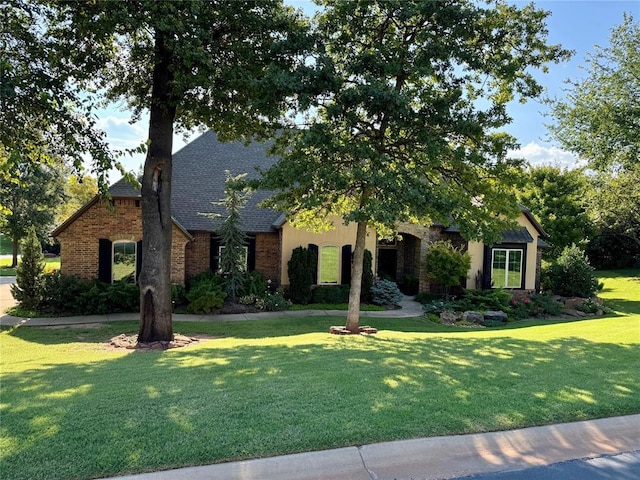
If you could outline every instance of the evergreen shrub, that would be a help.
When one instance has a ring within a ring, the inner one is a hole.
[[[599,288],[598,281],[594,273],[594,269],[590,264],[583,251],[574,244],[564,249],[556,261],[548,265],[543,268],[541,281],[545,288],[557,295],[566,296],[570,297],[574,296],[587,298],[595,295]]]
[[[371,252],[366,248],[364,252],[363,263],[363,270],[361,286],[361,301],[367,303],[371,302],[372,295],[371,293],[371,289],[374,283],[374,276],[372,268],[373,261],[373,257]]]
[[[41,245],[37,237],[34,227],[31,227],[27,236],[21,243],[22,258],[16,269],[16,283],[11,285],[10,289],[13,297],[19,303],[22,308],[29,309],[35,308],[39,302],[41,293],[42,279],[44,268],[44,257],[42,253]]]
[[[397,284],[394,282],[387,280],[377,280],[371,288],[373,303],[380,305],[399,305],[400,302],[403,296]]]
[[[317,259],[315,254],[310,249],[300,246],[293,249],[292,256],[287,265],[290,286],[289,289],[289,296],[293,303],[307,305],[311,299],[311,286],[315,283],[314,272],[316,271]]]
[[[349,293],[350,289],[349,285],[321,285],[314,288],[312,292],[311,303],[328,304],[339,304],[348,303],[349,299]]]

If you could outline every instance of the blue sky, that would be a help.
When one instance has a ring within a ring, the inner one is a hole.
[[[551,12],[551,16],[546,19],[549,33],[549,42],[562,45],[566,49],[574,50],[575,54],[569,62],[549,65],[549,72],[538,76],[549,96],[562,98],[565,79],[578,80],[584,77],[586,72],[580,67],[585,65],[588,52],[594,52],[594,45],[607,46],[612,28],[622,23],[624,13],[632,14],[635,20],[640,20],[640,0],[611,1],[599,0],[549,0],[535,2],[537,6]],[[516,137],[522,147],[512,155],[526,158],[531,164],[553,164],[570,167],[581,163],[574,155],[559,148],[549,139],[545,125],[550,120],[544,117],[545,106],[540,101],[530,101],[524,105],[515,103],[510,106],[509,112],[513,118],[513,123],[504,129]],[[128,111],[114,107],[100,112],[100,126],[106,131],[108,140],[114,149],[133,148],[146,140],[148,125],[145,117],[136,124],[129,124],[130,115]],[[314,12],[315,6],[310,0],[285,0],[285,2],[310,14]],[[126,169],[137,171],[144,161],[142,155],[123,159]],[[174,136],[174,151],[178,150],[186,143],[181,136]],[[115,171],[110,177],[112,182],[120,177]],[[516,5],[524,5],[530,2],[513,1]]]

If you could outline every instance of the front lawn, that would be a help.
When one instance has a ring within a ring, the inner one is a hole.
[[[12,262],[12,258],[4,258],[0,260],[0,276],[16,276],[16,269],[10,267]],[[49,273],[55,270],[60,270],[60,257],[52,257],[50,258],[45,258],[44,262],[45,264],[45,273]]]
[[[603,293],[617,312],[614,316],[573,322],[533,320],[514,323],[505,328],[470,330],[434,324],[423,318],[405,319],[362,319],[381,330],[374,336],[333,336],[326,333],[330,325],[344,323],[343,317],[316,317],[246,322],[195,323],[175,322],[176,333],[203,334],[214,338],[186,348],[159,352],[111,351],[103,341],[122,332],[135,333],[137,322],[112,323],[94,328],[7,328],[0,334],[2,398],[0,405],[0,478],[25,479],[80,479],[211,463],[405,438],[487,431],[636,413],[640,412],[640,280],[609,272]]]

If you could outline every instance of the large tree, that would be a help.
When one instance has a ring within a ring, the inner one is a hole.
[[[60,224],[66,220],[74,213],[93,198],[98,192],[98,184],[96,178],[89,176],[81,176],[77,174],[71,174],[67,176],[65,188],[65,201],[57,208],[56,215],[56,224]]]
[[[526,175],[526,183],[518,193],[518,197],[521,203],[531,210],[549,235],[550,248],[544,251],[545,258],[552,259],[557,259],[565,247],[569,247],[573,244],[577,245],[584,250],[588,242],[596,234],[596,229],[588,210],[588,198],[592,189],[590,180],[581,169],[564,169],[554,166],[530,167]]]
[[[593,54],[589,55],[585,78],[575,81],[568,81],[566,96],[552,101],[552,116],[555,122],[549,128],[552,136],[556,138],[564,148],[576,153],[582,158],[588,161],[591,168],[602,171],[611,169],[630,168],[640,161],[640,24],[630,16],[625,16],[623,23],[612,31],[609,46],[604,47],[596,46]]]
[[[79,169],[89,157],[95,174],[100,177],[102,188],[106,188],[106,172],[113,162],[113,156],[105,142],[104,133],[96,128],[96,117],[91,115],[92,96],[81,88],[81,83],[77,81],[78,71],[73,63],[62,61],[59,45],[54,37],[49,35],[44,25],[48,23],[48,9],[37,2],[22,0],[5,0],[0,7],[0,111],[0,145],[9,154],[19,154],[23,162],[45,163],[51,159]],[[5,198],[0,198],[0,210],[4,203]]]
[[[569,56],[561,47],[547,45],[545,22],[547,13],[529,5],[522,8],[497,1],[488,6],[471,1],[366,0],[349,2],[330,0],[321,2],[325,8],[317,18],[317,30],[326,47],[315,60],[330,87],[307,114],[310,123],[279,142],[282,160],[266,177],[265,186],[280,190],[270,205],[284,209],[297,219],[325,218],[332,213],[357,224],[347,324],[349,331],[359,331],[359,305],[365,239],[368,225],[393,231],[399,221],[458,223],[464,237],[496,240],[506,220],[519,214],[512,189],[518,182],[519,162],[505,158],[507,150],[516,146],[513,138],[497,129],[510,122],[505,106],[514,98],[525,99],[538,96],[542,89],[530,71]]]
[[[175,130],[206,126],[215,130],[221,138],[227,139],[267,132],[265,119],[279,116],[284,107],[283,99],[290,86],[286,76],[291,71],[306,37],[306,24],[300,16],[277,0],[242,2],[232,0],[176,2],[95,0],[91,2],[48,2],[49,24],[45,33],[56,45],[61,65],[72,65],[78,83],[85,89],[92,89],[108,100],[124,101],[132,110],[134,120],[144,111],[149,111],[148,146],[141,185],[143,234],[141,271],[139,279],[141,294],[141,313],[138,341],[167,340],[172,338],[171,300],[170,287],[172,140]]]
[[[4,208],[0,215],[0,232],[11,238],[13,247],[13,255],[12,266],[17,266],[18,246],[32,227],[40,239],[46,239],[54,222],[56,210],[65,198],[64,191],[65,179],[61,168],[55,162],[43,163],[35,163],[25,160],[15,153],[9,155],[3,154],[0,150],[0,169],[3,173],[0,177],[0,194]]]

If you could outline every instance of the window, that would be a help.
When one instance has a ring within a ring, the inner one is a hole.
[[[136,243],[131,241],[116,241],[113,244],[112,283],[128,278],[135,282],[136,266]]]
[[[243,271],[247,271],[248,261],[248,247],[244,245],[243,249],[244,249],[243,257],[242,261]],[[222,253],[225,248],[225,246],[219,246],[218,249],[218,273],[223,273],[221,265],[222,265]]]
[[[495,288],[522,288],[522,275],[523,267],[522,263],[523,257],[523,250],[517,249],[495,248],[492,253],[492,263],[491,274],[492,286]]]
[[[319,274],[319,284],[338,284],[340,271],[339,269],[340,249],[336,246],[324,246],[320,249]]]

